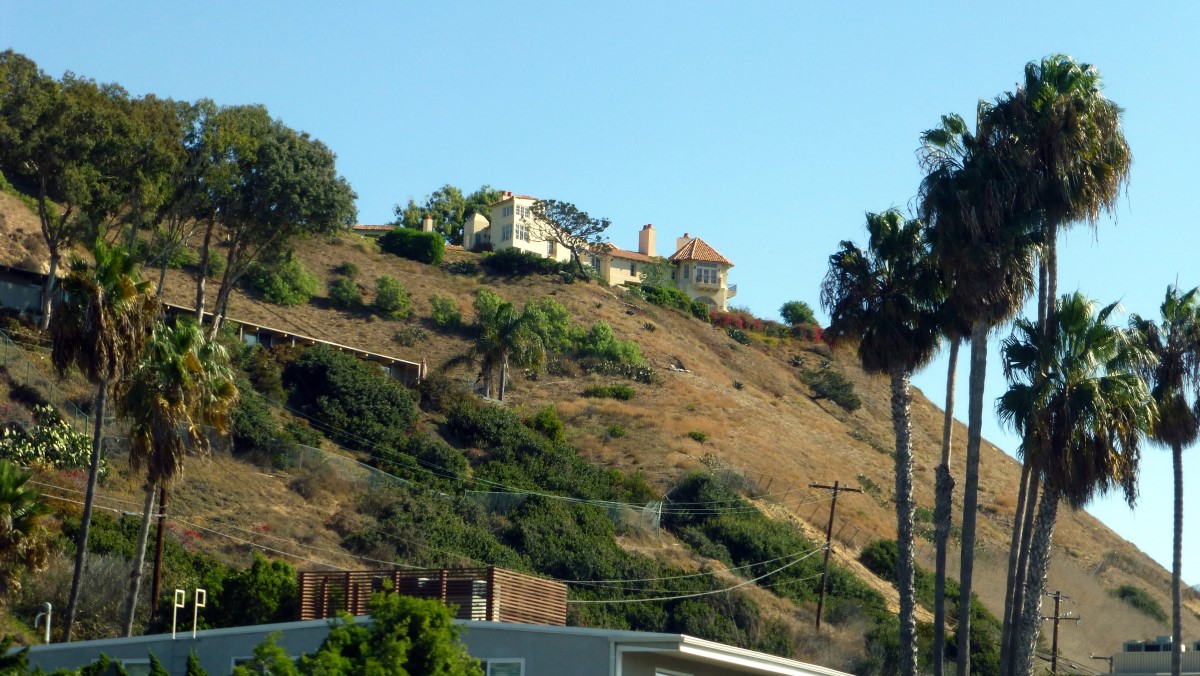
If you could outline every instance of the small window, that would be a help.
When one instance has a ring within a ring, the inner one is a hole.
[[[524,658],[490,658],[481,660],[481,666],[483,667],[485,676],[524,676]]]
[[[685,264],[683,267],[683,278],[688,280],[690,271],[689,269],[689,265]]]
[[[630,275],[632,276],[636,276],[637,272],[636,263],[631,262],[630,265]]]

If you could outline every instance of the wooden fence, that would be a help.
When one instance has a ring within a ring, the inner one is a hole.
[[[367,604],[373,593],[384,589],[387,581],[397,593],[420,598],[437,599],[454,609],[456,619],[460,619],[565,626],[567,585],[495,567],[483,568],[456,568],[436,570],[359,571],[335,572],[316,571],[299,573],[301,620],[330,618],[343,611],[357,616],[367,614]]]

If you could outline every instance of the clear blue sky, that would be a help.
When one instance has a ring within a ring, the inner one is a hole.
[[[446,182],[470,190],[482,184],[572,203],[614,222],[609,232],[615,244],[633,249],[641,224],[655,223],[662,249],[684,231],[700,236],[737,263],[730,279],[740,287],[736,303],[769,318],[789,298],[816,303],[827,257],[843,238],[863,240],[863,212],[908,205],[921,178],[914,154],[920,132],[952,110],[972,119],[976,101],[1013,89],[1026,62],[1059,51],[1100,67],[1108,95],[1126,109],[1125,130],[1135,158],[1131,183],[1114,219],[1070,232],[1061,248],[1060,290],[1081,290],[1104,302],[1120,299],[1129,311],[1155,316],[1167,284],[1200,285],[1200,230],[1188,218],[1200,149],[1197,127],[1200,3],[1159,3],[1137,8],[1114,2],[1009,2],[1002,7],[964,3],[579,3],[83,2],[0,2],[0,45],[27,54],[55,77],[68,70],[144,93],[187,99],[210,97],[222,104],[264,103],[275,116],[326,141],[339,155],[339,168],[357,191],[360,223],[388,223],[394,203],[421,198]],[[1169,452],[1146,448],[1137,512],[1112,499],[1091,508],[1110,526],[1168,566],[1170,557],[1171,483]],[[1011,450],[1016,445],[991,416],[991,403],[1004,387],[995,359],[989,368],[986,436]],[[937,362],[916,380],[932,399],[940,401],[944,366]],[[1200,582],[1200,545],[1193,537],[1185,549],[1185,581]],[[1200,521],[1200,490],[1193,485],[1184,527],[1193,530]],[[1186,476],[1200,471],[1200,454],[1187,454]],[[966,367],[960,368],[960,392],[966,392]]]

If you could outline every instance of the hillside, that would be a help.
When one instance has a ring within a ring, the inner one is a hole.
[[[827,359],[801,342],[735,344],[722,329],[593,283],[566,284],[553,277],[497,278],[468,270],[478,257],[451,251],[440,269],[374,252],[372,245],[353,235],[298,243],[297,255],[324,284],[343,261],[357,265],[365,290],[383,273],[398,278],[412,295],[414,319],[402,323],[333,309],[325,297],[292,309],[274,306],[237,292],[229,304],[231,317],[438,367],[469,346],[464,337],[439,333],[428,326],[431,294],[453,297],[468,319],[474,293],[485,287],[514,302],[550,296],[562,303],[580,325],[605,320],[619,337],[637,342],[662,379],[658,385],[632,384],[638,395],[630,401],[585,398],[586,385],[614,380],[580,373],[566,362],[531,379],[515,373],[505,403],[526,413],[552,403],[566,424],[567,439],[586,457],[604,466],[641,471],[656,489],[665,493],[688,469],[720,467],[740,472],[764,495],[760,502],[768,513],[795,522],[815,539],[825,530],[828,494],[808,488],[809,482],[849,484],[869,492],[841,498],[835,530],[838,558],[850,562],[871,539],[894,537],[894,513],[888,499],[892,482],[890,403],[886,381],[863,374],[849,351],[832,355],[830,366],[852,380],[863,406],[850,414],[826,400],[814,400],[790,360],[798,355],[810,369]],[[1109,655],[1125,640],[1167,633],[1168,629],[1107,593],[1125,582],[1147,589],[1165,607],[1169,607],[1169,573],[1088,514],[1063,510],[1055,536],[1054,560],[1048,585],[1076,599],[1072,609],[1085,618],[1083,626],[1065,625],[1059,640],[1065,657],[1090,667],[1090,654]],[[247,471],[243,462],[221,457],[192,467],[177,502],[181,514],[205,514],[205,525],[269,548],[274,537],[291,552],[305,551],[310,561],[345,566],[362,565],[340,547],[335,526],[343,505],[353,497],[332,482],[306,499],[286,486],[295,478]],[[1009,532],[1020,466],[994,446],[985,443],[981,477],[979,548],[975,551],[977,592],[994,613],[1001,611]],[[913,402],[917,503],[929,511],[941,435],[941,410],[919,393]],[[694,567],[702,565],[671,538],[646,534],[626,538],[621,545]],[[171,270],[164,295],[169,302],[190,306],[195,292],[190,274]],[[137,481],[120,474],[108,489],[111,498],[137,500]],[[1185,618],[1185,637],[1200,635],[1200,603],[1191,598]],[[428,336],[408,346],[395,341],[396,332],[406,326],[424,328]],[[955,475],[962,477],[965,427],[955,428]],[[12,227],[22,218],[0,219],[5,246],[21,234]],[[220,542],[232,557],[246,554],[236,541],[214,537],[199,540]],[[925,567],[932,568],[932,545],[922,540],[918,552]],[[470,385],[475,374],[464,369],[450,374]],[[695,430],[708,435],[702,444],[688,436]],[[608,433],[613,426],[624,428],[623,437]],[[11,214],[14,206],[6,201],[0,213]],[[950,573],[958,571],[955,551]]]

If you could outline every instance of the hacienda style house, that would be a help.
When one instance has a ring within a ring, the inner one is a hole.
[[[657,258],[656,245],[657,234],[652,224],[646,224],[639,233],[638,249],[634,251],[621,249],[609,244],[594,248],[582,257],[584,265],[590,265],[603,280],[610,285],[639,284],[646,266],[657,261],[664,261],[672,266],[672,276],[677,286],[693,299],[703,302],[712,309],[726,311],[730,300],[737,292],[736,285],[728,285],[728,272],[735,264],[701,239],[693,237],[686,233],[675,241],[674,253],[664,258]],[[476,212],[464,222],[463,246],[467,249],[477,249],[489,246],[494,250],[516,249],[563,262],[571,261],[571,252],[543,231],[532,215],[532,206],[538,201],[535,197],[504,192],[500,200],[490,205],[491,219]],[[394,226],[370,225],[356,225],[353,230],[368,236],[381,234]],[[432,231],[433,221],[426,216],[422,230]]]

